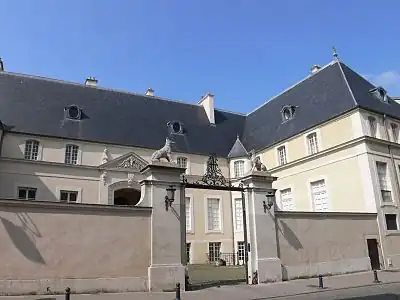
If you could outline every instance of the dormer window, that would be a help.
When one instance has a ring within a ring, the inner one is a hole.
[[[74,105],[70,105],[70,106],[64,108],[65,113],[65,117],[68,119],[73,120],[81,120],[82,118],[82,112],[80,108],[78,106]]]
[[[282,121],[282,122],[286,122],[290,120],[294,117],[296,108],[296,106],[290,105],[286,105],[281,109]]]
[[[168,128],[169,126],[170,133],[177,134],[184,134],[184,130],[183,125],[181,122],[177,121],[169,121],[167,124]]]
[[[387,103],[388,103],[388,98],[389,98],[385,89],[381,87],[377,87],[375,88],[370,90],[369,92],[377,99],[382,102]]]

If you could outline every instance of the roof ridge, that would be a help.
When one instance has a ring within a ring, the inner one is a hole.
[[[304,78],[297,82],[293,85],[285,89],[262,104],[256,108],[246,115],[247,116],[255,112],[267,104],[276,99],[280,96],[294,88],[301,83],[305,81],[313,76],[317,74],[324,69],[330,66],[334,65],[335,61],[331,61],[320,69],[318,72],[312,73],[308,75]]]
[[[141,94],[129,91],[110,88],[99,86],[87,86],[83,83],[74,82],[65,80],[52,78],[38,75],[34,75],[14,72],[4,71],[0,73],[10,76],[23,77],[52,82],[76,86],[80,87],[85,88],[85,87],[94,89],[106,91],[130,95],[144,97],[146,98],[183,104],[192,106],[201,107],[196,103],[192,103],[186,102],[182,100],[176,100],[168,98],[157,96],[148,96],[144,94]],[[230,111],[218,108],[214,108],[215,110],[242,116],[246,116],[246,114],[244,113]]]
[[[350,93],[355,105],[358,105],[357,101],[352,90],[350,85],[344,72],[341,65],[342,63],[343,62],[338,61],[337,62],[337,63],[339,67],[341,73],[348,89]],[[347,67],[347,65],[343,64]]]

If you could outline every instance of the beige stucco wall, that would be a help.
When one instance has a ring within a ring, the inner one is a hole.
[[[150,228],[151,208],[118,208],[72,204],[66,204],[32,201],[0,200],[0,258],[1,262],[0,281],[5,290],[12,290],[14,281],[26,281],[27,285],[19,284],[23,289],[35,287],[43,292],[48,288],[56,291],[60,286],[60,280],[67,279],[88,279],[85,288],[90,289],[90,280],[103,279],[130,278],[133,290],[146,290],[147,274],[150,261]],[[78,287],[80,282],[75,282]]]
[[[284,278],[290,278],[314,276],[320,273],[327,274],[342,273],[367,270],[370,268],[366,238],[378,238],[378,232],[376,218],[376,214],[338,213],[328,213],[324,214],[316,213],[286,212],[278,212],[276,215],[277,222],[278,250],[278,254],[282,262]]]

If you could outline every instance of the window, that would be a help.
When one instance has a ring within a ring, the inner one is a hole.
[[[237,250],[238,248],[237,254],[238,264],[241,265],[244,263],[245,257],[245,245],[244,241],[240,241],[238,242],[237,243]]]
[[[39,142],[36,140],[27,140],[25,143],[24,158],[30,160],[36,160],[38,159],[39,147]]]
[[[313,132],[315,133],[312,133],[307,136],[308,150],[310,155],[317,153],[319,150],[318,144],[317,133]]]
[[[368,119],[369,127],[370,131],[370,135],[373,137],[376,137],[377,133],[377,126],[376,119],[373,117],[369,116]]]
[[[77,201],[78,196],[78,192],[76,191],[71,191],[61,190],[60,193],[60,198],[59,198],[61,202],[76,203]]]
[[[187,168],[188,164],[187,163],[188,161],[186,157],[177,157],[177,163],[180,168],[184,168],[186,169],[185,172],[188,173],[188,169]]]
[[[18,199],[25,200],[35,200],[36,198],[37,189],[36,188],[24,187],[18,187]]]
[[[208,253],[209,261],[212,262],[216,262],[220,259],[221,249],[221,243],[219,242],[210,242],[209,245]]]
[[[377,174],[383,202],[392,202],[391,191],[391,186],[387,170],[387,164],[383,162],[376,162]]]
[[[387,93],[385,89],[379,86],[375,88],[374,88],[369,91],[374,97],[382,102],[389,104],[388,99]]]
[[[391,126],[392,136],[393,142],[398,143],[399,137],[399,128],[397,124],[392,123]]]
[[[191,208],[192,203],[191,202],[191,198],[189,197],[185,197],[185,201],[186,217],[186,231],[191,231],[192,229],[192,216],[191,211],[192,213],[192,206]]]
[[[292,119],[294,117],[295,113],[297,107],[292,105],[286,105],[281,109],[281,113],[282,121],[283,123],[288,121]]]
[[[242,160],[238,160],[240,161],[235,161],[234,164],[234,174],[235,178],[241,177],[244,176],[244,161]]]
[[[65,107],[65,108],[66,118],[72,120],[81,120],[82,115],[82,111],[81,110],[78,106],[74,105],[69,105],[71,106]]]
[[[290,211],[294,210],[294,205],[293,201],[291,188],[288,188],[280,191],[281,199],[281,210],[286,211]]]
[[[208,220],[208,230],[211,231],[220,231],[221,229],[221,225],[220,204],[220,200],[216,198],[210,198],[208,199],[207,200]]]
[[[65,163],[68,164],[72,164],[76,165],[78,161],[78,153],[79,147],[76,145],[68,144],[67,146],[66,144],[65,159]]]
[[[190,263],[190,259],[191,247],[191,243],[186,243],[186,251],[187,259],[187,263]]]
[[[328,197],[325,184],[325,180],[317,180],[319,181],[311,182],[311,188],[312,198],[314,206],[314,211],[319,211],[319,212],[323,211],[327,211],[329,210],[328,201]]]
[[[242,199],[240,198],[236,198],[235,201],[235,227],[236,231],[243,231],[243,214]]]
[[[280,166],[286,164],[287,162],[287,157],[286,148],[285,146],[281,146],[277,148],[278,159],[278,163]]]
[[[398,230],[397,214],[385,214],[386,226],[387,230]]]

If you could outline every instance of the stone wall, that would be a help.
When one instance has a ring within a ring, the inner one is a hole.
[[[288,279],[311,277],[320,274],[337,274],[363,271],[371,269],[366,239],[369,238],[378,238],[378,231],[376,219],[376,214],[358,213],[327,213],[305,212],[286,212],[278,211],[276,214],[276,229],[278,241],[278,255],[281,259],[283,280]]]
[[[16,200],[0,200],[0,294],[18,294],[29,293],[62,292],[68,285],[74,292],[119,291],[148,291],[148,268],[150,264],[150,234],[151,208],[143,207],[117,207],[102,205],[52,203],[48,202]]]

